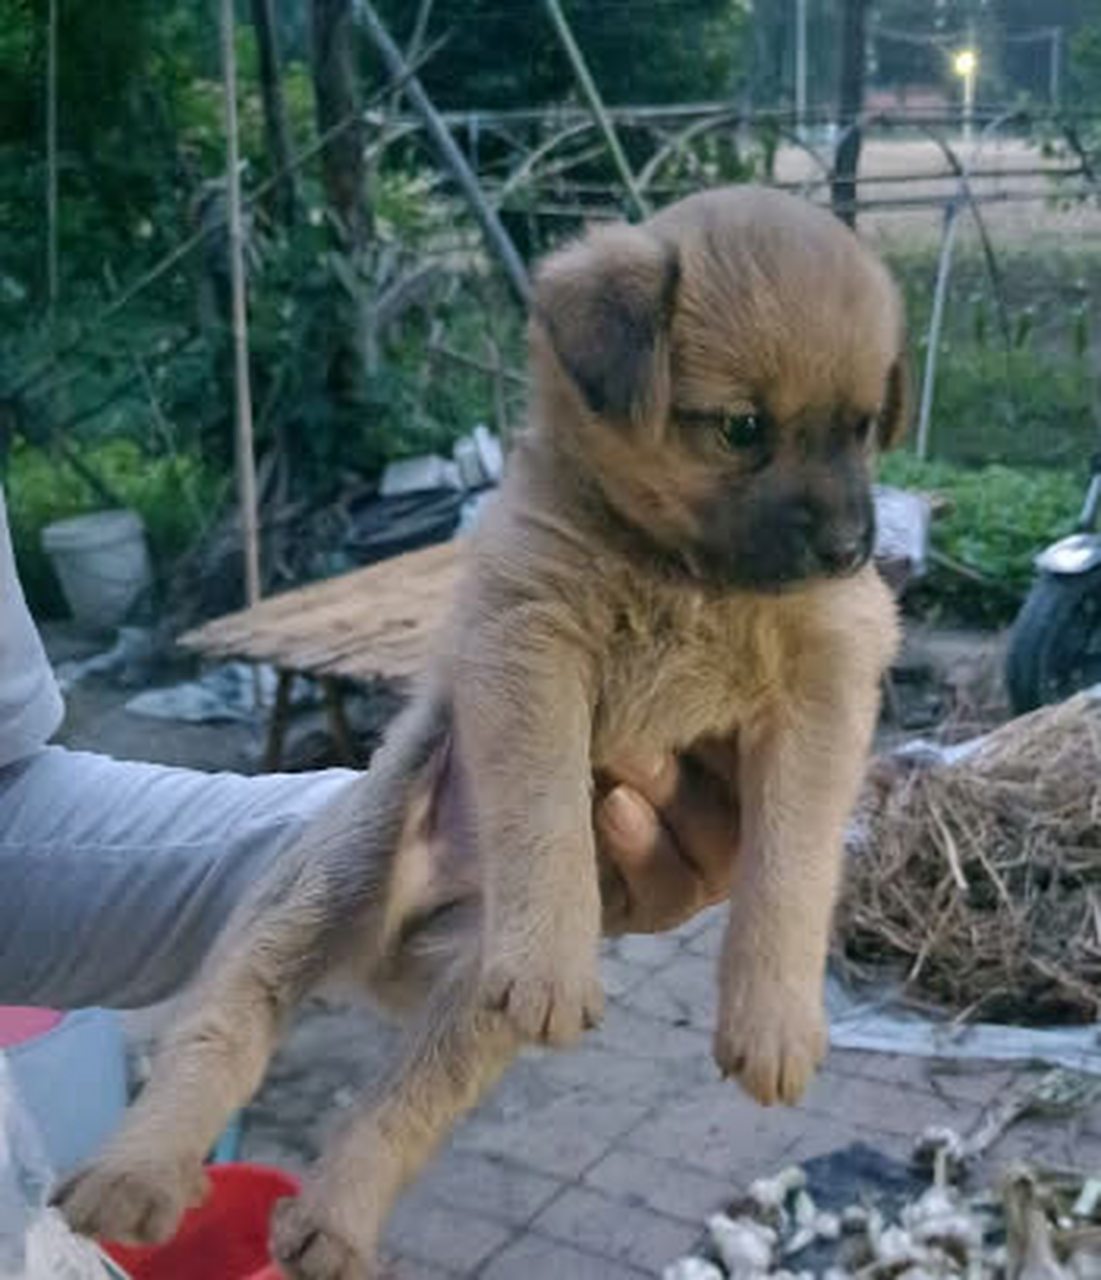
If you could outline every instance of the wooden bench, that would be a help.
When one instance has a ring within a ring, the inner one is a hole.
[[[301,675],[321,683],[331,734],[343,761],[354,763],[355,754],[340,695],[343,683],[379,679],[409,679],[420,670],[451,599],[458,563],[458,544],[450,542],[403,554],[368,567],[276,595],[250,608],[219,618],[181,636],[181,646],[209,661],[240,660],[255,664],[270,664],[279,673],[276,694],[268,728],[263,767],[270,770],[280,768],[294,678]]]

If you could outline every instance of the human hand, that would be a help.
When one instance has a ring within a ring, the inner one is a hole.
[[[736,776],[736,743],[711,739],[679,757],[668,756],[660,760],[624,760],[611,771],[611,789],[599,794],[594,807],[594,823],[601,860],[601,883],[605,933],[648,933],[669,930],[728,895],[738,843],[738,806],[732,783]]]

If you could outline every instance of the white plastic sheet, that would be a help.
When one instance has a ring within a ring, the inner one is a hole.
[[[957,1025],[946,1020],[941,1023],[905,1009],[891,989],[886,987],[868,994],[852,992],[834,976],[827,981],[827,1004],[830,1020],[830,1044],[836,1048],[893,1053],[932,1058],[980,1060],[1044,1064],[1101,1076],[1101,1042],[1097,1026],[1033,1028],[984,1023]]]
[[[154,719],[195,723],[237,722],[250,723],[273,705],[278,679],[277,671],[269,665],[253,666],[244,662],[227,662],[205,672],[200,678],[169,687],[146,690],[127,700],[126,709],[135,714]],[[290,699],[295,706],[317,702],[317,696],[305,679],[295,679]],[[255,706],[257,687],[260,695],[260,707]]]
[[[0,1280],[107,1280],[111,1276],[125,1278],[121,1272],[109,1265],[93,1244],[73,1234],[56,1211],[48,1207],[48,1197],[54,1176],[31,1119],[20,1102],[5,1056],[0,1052]]]

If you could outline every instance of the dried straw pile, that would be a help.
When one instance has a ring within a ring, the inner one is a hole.
[[[889,761],[877,769],[866,793],[859,849],[851,859],[838,917],[838,955],[856,971],[902,969],[910,995],[967,1017],[1028,1023],[1092,1022],[1101,1014],[1101,700],[1084,695],[1010,722],[990,735],[976,753],[953,765]]]

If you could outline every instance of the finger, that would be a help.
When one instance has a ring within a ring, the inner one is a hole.
[[[654,755],[638,754],[617,759],[610,773],[613,783],[627,786],[640,795],[652,806],[659,809],[674,796],[679,782],[680,767],[676,758],[672,754]]]
[[[596,808],[595,822],[602,851],[615,867],[625,885],[625,901],[622,905],[623,919],[615,921],[618,927],[637,931],[653,931],[668,928],[695,913],[704,903],[705,885],[693,864],[683,858],[677,844],[654,810],[643,797],[622,786],[612,790]]]

